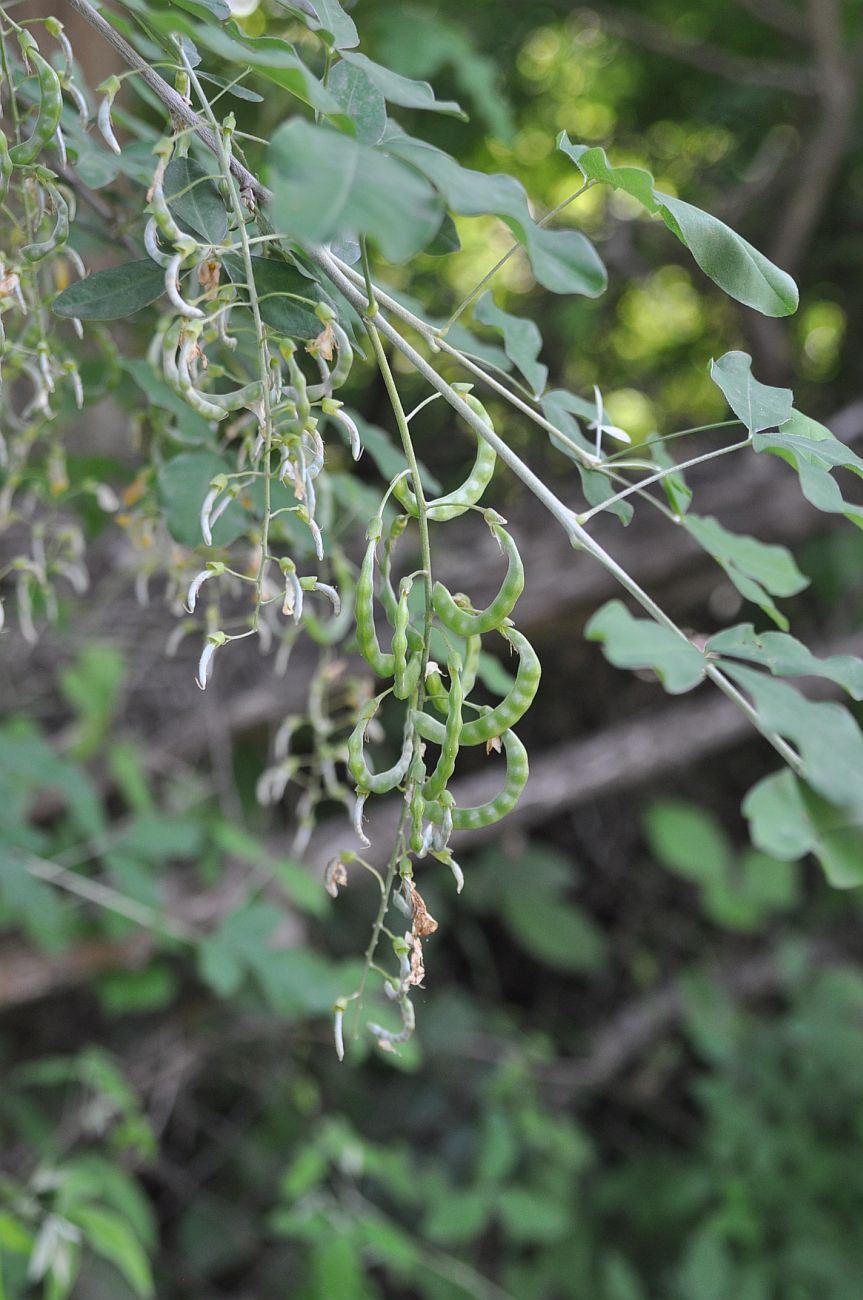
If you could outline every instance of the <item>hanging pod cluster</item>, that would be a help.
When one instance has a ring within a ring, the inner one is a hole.
[[[358,649],[377,677],[392,679],[392,685],[369,701],[360,715],[349,741],[348,767],[356,788],[355,829],[366,844],[361,815],[368,796],[402,789],[407,805],[407,843],[417,858],[430,854],[452,868],[460,885],[461,876],[448,848],[451,832],[489,826],[504,817],[516,804],[528,778],[528,755],[513,729],[531,704],[540,681],[540,664],[532,647],[510,618],[524,585],[524,571],[515,542],[494,510],[480,510],[506,561],[506,573],[498,593],[485,609],[475,610],[465,594],[451,594],[440,582],[434,583],[425,612],[412,610],[408,600],[420,574],[409,575],[394,590],[391,570],[394,545],[421,508],[402,475],[390,489],[409,513],[396,517],[385,538],[383,505],[367,529],[367,544],[356,589],[356,632]],[[505,752],[506,774],[501,791],[486,803],[472,807],[457,806],[449,788],[461,747],[480,745]],[[501,634],[518,658],[516,677],[505,698],[493,707],[475,704],[472,700],[483,634]],[[397,761],[384,772],[374,772],[366,756],[366,730],[384,698],[390,693],[406,702],[401,750]],[[427,519],[437,522],[450,520],[478,507],[494,469],[494,451],[481,441],[473,468],[460,488],[424,504]],[[446,645],[446,680],[428,654],[433,634]],[[378,605],[393,629],[389,650],[382,648],[375,621]],[[476,397],[465,398],[484,422],[491,426],[489,416]],[[432,764],[427,746],[438,746],[438,756]]]
[[[362,454],[359,432],[335,394],[350,376],[354,356],[351,342],[330,304],[317,298],[288,294],[317,317],[321,332],[304,348],[318,374],[309,377],[300,362],[297,339],[280,332],[260,304],[257,267],[272,268],[274,261],[255,262],[248,226],[256,217],[230,173],[235,121],[232,115],[214,126],[219,135],[218,199],[211,174],[184,162],[182,137],[168,136],[153,147],[157,162],[148,195],[150,209],[143,240],[150,259],[163,269],[170,310],[162,319],[148,354],[152,367],[190,408],[207,422],[226,423],[224,445],[236,459],[234,472],[219,472],[210,482],[200,507],[200,538],[208,548],[219,544],[214,527],[233,502],[240,501],[259,515],[253,529],[261,551],[256,577],[244,576],[212,561],[192,579],[186,606],[191,613],[203,582],[226,573],[255,585],[256,593],[248,630],[235,635],[283,635],[273,608],[280,602],[281,614],[304,626],[321,645],[333,644],[348,631],[353,608],[351,574],[342,554],[334,568],[340,589],[313,576],[301,576],[293,556],[276,553],[286,533],[273,522],[289,514],[308,530],[310,546],[319,562],[325,558],[323,531],[317,520],[318,483],[325,461],[322,419],[343,427],[355,460]],[[206,203],[225,203],[225,216],[209,222],[210,239],[198,235],[187,218],[189,192],[201,185],[206,187]],[[306,609],[305,594],[318,591],[332,603],[333,616],[325,622]],[[215,649],[236,636],[210,632],[206,640],[207,661],[197,681],[204,688]],[[110,105],[117,88],[109,78],[100,114],[103,135],[110,127]],[[192,69],[178,75],[178,88],[200,87]],[[169,167],[173,165],[187,179],[179,192]]]

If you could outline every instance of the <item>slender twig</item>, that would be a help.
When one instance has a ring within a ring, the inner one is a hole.
[[[156,909],[132,899],[104,883],[86,877],[44,859],[29,854],[25,864],[30,875],[73,894],[106,910],[111,911],[148,929],[163,932],[179,940],[189,942],[195,939],[195,932],[189,927],[173,918],[161,915]]]
[[[751,445],[752,439],[751,435],[744,440],[714,450],[674,465],[663,468],[646,478],[622,490],[589,510],[578,515],[578,522],[583,525],[596,515],[609,508],[618,502],[673,474],[678,473],[695,466],[745,448]]]

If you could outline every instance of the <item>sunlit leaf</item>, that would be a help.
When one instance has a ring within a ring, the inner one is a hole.
[[[548,368],[537,360],[542,347],[542,338],[538,327],[533,320],[517,317],[506,312],[495,303],[491,291],[487,291],[474,305],[473,313],[476,320],[494,329],[502,335],[506,354],[521,372],[536,397],[543,392],[548,375]]]
[[[798,291],[793,279],[774,265],[756,249],[722,222],[690,204],[655,189],[653,175],[641,168],[612,166],[601,148],[573,144],[565,131],[558,136],[557,145],[576,165],[586,179],[622,190],[642,204],[648,212],[659,214],[667,225],[689,249],[700,268],[730,296],[768,316],[784,316],[794,312],[798,304]]]
[[[272,212],[279,229],[307,241],[324,242],[347,232],[358,232],[372,238],[391,261],[403,261],[430,241],[443,219],[439,201],[428,182],[396,159],[338,133],[294,119],[278,128],[271,141],[271,180],[274,193]]]
[[[512,176],[488,174],[463,167],[447,154],[427,143],[401,134],[390,133],[386,138],[387,150],[415,167],[432,182],[451,211],[466,216],[493,214],[505,221],[526,251],[537,279],[546,288],[555,293],[572,293],[595,297],[605,290],[607,279],[605,270],[593,246],[580,232],[571,230],[552,230],[538,225],[532,220],[524,188]]]
[[[745,353],[732,350],[710,364],[710,377],[722,391],[730,407],[750,432],[754,433],[773,426],[782,425],[791,415],[793,395],[790,389],[772,387],[758,382],[751,373],[751,358]]]
[[[351,52],[342,54],[343,59],[354,68],[361,70],[380,91],[389,103],[410,109],[430,111],[456,116],[465,119],[466,115],[455,101],[438,101],[431,86],[426,82],[405,77],[375,62],[363,54]]]

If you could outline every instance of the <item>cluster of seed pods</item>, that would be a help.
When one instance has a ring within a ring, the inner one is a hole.
[[[236,470],[214,475],[200,504],[201,543],[212,548],[216,523],[235,501],[248,501],[255,485],[268,484],[258,535],[261,553],[255,576],[235,572],[220,560],[209,561],[190,583],[185,607],[193,614],[203,584],[225,576],[255,584],[256,596],[249,627],[235,635],[217,627],[207,633],[196,680],[205,689],[217,649],[235,638],[255,633],[269,640],[273,631],[269,615],[276,603],[296,627],[302,623],[318,641],[329,645],[346,632],[351,609],[343,611],[337,588],[313,575],[301,576],[293,556],[274,553],[272,521],[289,513],[308,531],[309,544],[319,562],[325,558],[322,530],[317,518],[319,477],[324,467],[325,447],[320,427],[323,417],[343,426],[354,460],[363,452],[357,427],[334,394],[347,381],[353,362],[353,348],[329,303],[310,299],[307,305],[317,314],[321,333],[305,348],[319,374],[310,380],[301,364],[296,341],[263,324],[250,349],[252,326],[251,300],[257,289],[232,271],[232,278],[222,278],[222,262],[244,243],[236,212],[229,212],[227,237],[215,245],[180,227],[164,190],[165,174],[177,143],[171,137],[155,145],[157,164],[149,191],[149,217],[144,237],[148,255],[164,270],[166,292],[172,311],[163,318],[149,351],[150,362],[172,390],[202,419],[226,425]],[[307,609],[306,595],[318,591],[333,605],[333,617],[325,623]],[[270,504],[274,486],[288,490],[293,504]],[[222,124],[222,140],[229,147],[234,127],[232,117]],[[244,210],[242,225],[254,215]]]
[[[45,524],[45,509],[60,506],[70,493],[64,442],[58,416],[63,405],[83,406],[84,394],[77,364],[69,349],[68,329],[82,336],[81,322],[59,323],[45,307],[59,284],[86,273],[80,257],[69,243],[70,222],[74,215],[74,195],[61,176],[67,162],[63,114],[67,99],[86,127],[89,115],[87,101],[74,80],[73,52],[60,22],[54,17],[22,28],[4,11],[2,29],[0,164],[0,465],[4,479],[0,493],[0,529],[12,524],[29,526],[30,541],[3,566],[0,577],[13,577],[20,632],[29,643],[37,640],[37,616],[55,617],[59,608],[54,580],[65,579],[78,594],[87,587],[83,532],[71,518],[58,519],[49,530]],[[77,485],[75,491],[93,494],[101,509],[114,510],[118,503],[107,485],[88,481]],[[31,464],[40,457],[46,466],[45,491],[39,493]]]
[[[524,585],[524,571],[515,541],[496,512],[478,506],[495,468],[495,453],[481,441],[471,473],[458,489],[426,503],[427,518],[441,523],[475,509],[482,514],[506,561],[506,574],[495,597],[483,610],[474,609],[466,595],[450,593],[439,581],[432,588],[431,626],[411,610],[409,596],[418,574],[407,576],[395,591],[391,574],[393,547],[420,508],[403,475],[390,487],[408,513],[396,517],[385,538],[383,505],[367,529],[367,544],[356,589],[356,630],[358,650],[377,677],[392,680],[387,688],[370,699],[360,713],[348,743],[348,769],[355,785],[354,828],[363,844],[368,845],[362,820],[368,797],[400,790],[406,803],[405,852],[400,864],[400,891],[392,896],[417,920],[410,855],[420,859],[430,855],[450,868],[460,891],[464,877],[449,848],[452,831],[476,829],[498,822],[515,807],[528,778],[527,752],[513,729],[529,708],[540,681],[540,664],[532,647],[510,618]],[[458,806],[449,788],[461,748],[485,744],[488,752],[503,750],[507,770],[499,794],[479,806]],[[515,679],[505,698],[493,707],[472,702],[483,635],[501,635],[519,659]],[[383,701],[390,694],[405,702],[401,746],[393,765],[375,772],[367,752],[368,731]],[[416,933],[394,941],[401,974],[386,990],[402,1010],[402,1027],[398,1032],[371,1027],[381,1043],[403,1042],[413,1030],[413,1010],[409,1001],[411,953]],[[428,655],[432,627],[447,646],[446,677]],[[380,645],[376,616],[378,605],[393,630],[388,651]],[[472,408],[490,426],[489,415],[475,397],[465,396]],[[439,747],[435,762],[430,759],[428,745]]]

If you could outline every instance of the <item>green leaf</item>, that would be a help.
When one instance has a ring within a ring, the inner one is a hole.
[[[197,42],[234,65],[248,66],[317,111],[329,116],[350,129],[350,119],[344,117],[338,102],[314,75],[300,58],[291,44],[277,37],[248,37],[235,22],[229,22],[219,28],[211,26],[188,28]],[[174,11],[167,11],[163,17],[148,9],[148,18],[164,29],[175,30],[177,25]]]
[[[160,467],[157,478],[158,495],[165,514],[165,521],[169,532],[176,541],[191,547],[203,545],[200,524],[200,511],[212,478],[220,474],[230,473],[232,467],[217,454],[203,451],[185,453],[173,458]],[[228,506],[212,529],[213,546],[227,546],[243,533],[246,523],[245,511],[237,501]]]
[[[585,630],[586,639],[602,642],[604,656],[615,666],[623,668],[652,668],[669,694],[677,694],[690,690],[703,679],[705,668],[704,657],[691,643],[667,629],[647,620],[634,618],[620,601],[612,600],[604,605],[590,620]]]
[[[565,131],[558,136],[557,145],[577,166],[586,180],[607,184],[628,194],[639,202],[651,214],[657,213],[690,251],[699,267],[730,296],[768,316],[784,316],[794,312],[798,304],[798,290],[792,278],[775,266],[756,249],[722,222],[688,203],[655,190],[653,175],[641,168],[612,166],[601,148],[573,144]]]
[[[361,143],[373,145],[379,142],[383,136],[387,123],[386,101],[381,90],[361,67],[354,66],[343,59],[333,69],[327,86],[344,111],[354,122],[356,129],[356,137]]]
[[[660,203],[659,212],[666,224],[689,250],[702,271],[731,297],[769,317],[782,317],[795,313],[799,302],[797,286],[792,278],[773,264],[755,248],[718,219],[679,199],[655,191],[655,196]]]
[[[727,871],[731,861],[731,847],[717,820],[691,804],[676,800],[661,800],[651,804],[644,817],[644,828],[651,852],[661,864],[681,877],[703,885],[722,878]]]
[[[538,226],[531,217],[526,192],[513,177],[474,171],[463,167],[447,154],[424,141],[394,133],[385,138],[388,151],[409,163],[429,179],[439,192],[450,210],[465,216],[492,214],[504,220],[528,254],[536,278],[546,288],[555,293],[573,293],[597,298],[604,290],[607,282],[606,272],[592,244],[579,231],[550,229]]]
[[[732,351],[725,354],[717,361],[711,361],[709,370],[710,376],[723,393],[730,407],[749,431],[753,433],[785,423],[791,415],[793,399],[793,394],[790,389],[772,387],[761,383],[751,374],[751,357],[744,352]]]
[[[309,242],[324,242],[350,231],[370,236],[388,259],[399,263],[421,249],[434,235],[443,217],[435,192],[426,181],[394,158],[328,129],[295,119],[277,128],[271,143],[271,180],[274,193],[272,212],[279,229]]]
[[[528,1243],[551,1242],[559,1240],[571,1230],[569,1207],[559,1199],[546,1193],[521,1186],[513,1186],[502,1191],[498,1198],[498,1211],[511,1241],[521,1244]]]
[[[750,790],[743,803],[743,811],[749,821],[751,838],[758,847],[783,860],[794,860],[811,852],[819,861],[829,882],[836,888],[852,888],[863,884],[863,816],[825,800],[786,769],[765,778]]]
[[[81,759],[93,757],[101,748],[116,714],[125,673],[123,657],[115,646],[91,643],[82,648],[74,663],[61,671],[59,678],[62,694],[75,710],[77,717],[74,741],[74,755]]]
[[[756,539],[731,533],[713,518],[688,514],[683,520],[683,525],[693,538],[714,558],[743,597],[757,605],[783,630],[788,628],[788,621],[771,600],[770,596],[788,597],[797,594],[809,585],[809,581],[799,570],[790,552],[784,546],[762,543]]]
[[[212,173],[192,158],[172,158],[167,167],[164,179],[164,190],[165,196],[176,218],[212,244],[219,244],[227,235],[227,214],[223,200],[213,181]]]
[[[403,76],[377,63],[360,53],[349,52],[341,56],[349,65],[362,71],[380,91],[388,102],[404,108],[429,111],[455,116],[465,120],[467,116],[456,102],[436,100],[432,87],[425,81],[417,81]]]
[[[439,1193],[428,1209],[423,1224],[423,1234],[434,1242],[449,1245],[455,1245],[469,1241],[481,1233],[488,1220],[491,1209],[488,1193],[478,1188],[448,1187]]]
[[[353,20],[344,10],[338,0],[314,0],[313,9],[316,16],[312,18],[303,5],[301,9],[303,20],[311,30],[319,33],[326,44],[339,51],[355,47],[359,42],[359,37]]]
[[[128,317],[148,306],[161,296],[165,289],[164,271],[146,258],[96,272],[91,275],[68,286],[53,301],[52,310],[56,315],[67,318],[76,317],[82,320],[110,320]]]
[[[863,660],[849,655],[836,655],[823,660],[814,656],[804,644],[789,635],[774,632],[756,633],[752,624],[742,624],[725,630],[711,638],[707,644],[707,650],[718,655],[741,659],[766,667],[775,676],[818,676],[836,682],[856,700],[863,700]]]
[[[792,466],[798,473],[803,494],[809,502],[822,512],[842,514],[859,527],[863,527],[863,507],[846,501],[831,472],[836,468],[845,468],[859,477],[863,477],[863,459],[835,437],[826,427],[794,410],[790,418],[783,424],[778,433],[756,434],[753,440],[754,451],[775,454]]]
[[[805,778],[810,785],[827,800],[863,811],[863,737],[855,720],[846,708],[836,703],[810,701],[792,687],[745,666],[726,660],[723,669],[749,695],[758,711],[762,727],[769,732],[777,733],[795,746],[803,760]]]
[[[282,260],[256,257],[252,261],[255,285],[262,320],[283,337],[305,340],[315,339],[321,332],[323,325],[310,302],[326,301],[326,296],[316,281],[302,274],[297,268]],[[237,255],[227,255],[222,262],[234,284],[246,284],[246,273],[242,258]]]
[[[556,897],[521,890],[516,893],[505,893],[502,902],[502,910],[508,929],[522,948],[538,961],[556,970],[575,973],[594,971],[602,965],[606,952],[603,934],[583,910]]]
[[[521,372],[531,389],[535,397],[539,397],[545,387],[548,375],[548,368],[537,360],[542,347],[542,338],[538,327],[532,320],[516,317],[504,311],[494,301],[492,293],[488,290],[475,304],[473,313],[476,320],[492,328],[502,335],[506,354]]]
[[[81,1228],[86,1245],[97,1254],[114,1265],[139,1297],[148,1297],[154,1295],[154,1283],[148,1259],[137,1237],[124,1219],[114,1211],[105,1209],[100,1206],[84,1204],[73,1207],[68,1212],[69,1219]]]

